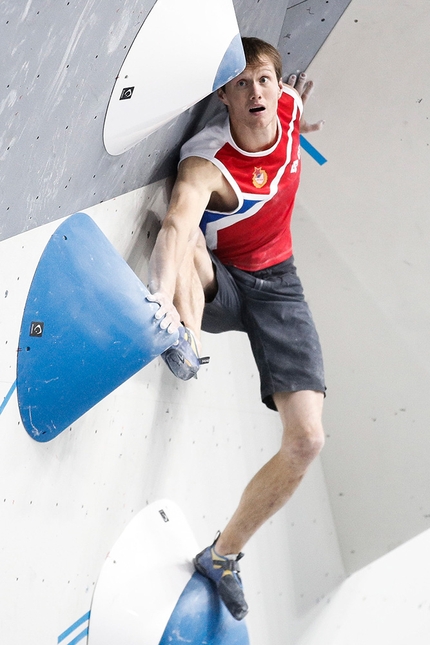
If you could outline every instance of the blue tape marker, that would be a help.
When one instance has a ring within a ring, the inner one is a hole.
[[[81,632],[78,636],[68,643],[68,645],[75,645],[88,636],[89,630],[88,626],[84,631]]]
[[[1,405],[0,406],[0,415],[1,415],[10,399],[16,388],[16,380],[12,385],[5,397]]]
[[[90,612],[88,612],[79,619],[60,635],[57,642],[60,643],[65,640],[68,636],[80,626],[84,623],[88,621],[90,617]],[[88,632],[88,628],[87,628],[72,641],[67,645],[72,645],[82,639]]]
[[[303,135],[300,135],[300,139],[301,147],[320,165],[326,164],[327,160],[322,154],[318,152],[314,146],[307,141]]]

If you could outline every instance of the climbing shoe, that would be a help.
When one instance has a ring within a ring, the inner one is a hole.
[[[201,364],[205,364],[209,362],[209,357],[200,358],[198,352],[196,340],[193,332],[183,325],[178,328],[179,338],[177,342],[160,355],[161,356],[173,374],[177,377],[183,380],[188,380],[192,378],[197,378],[197,373]]]
[[[244,553],[239,553],[236,559],[230,559],[217,553],[215,549],[216,542],[220,534],[218,534],[213,544],[202,551],[194,558],[193,562],[197,571],[207,578],[214,582],[216,586],[221,599],[233,617],[238,621],[243,619],[248,612],[248,606],[245,600],[240,575],[239,560],[243,557]]]

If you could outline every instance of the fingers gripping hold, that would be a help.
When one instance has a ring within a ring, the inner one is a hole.
[[[159,292],[152,294],[148,294],[146,297],[148,301],[158,303],[159,308],[154,315],[155,319],[160,321],[159,325],[161,329],[166,329],[168,333],[172,334],[179,328],[180,322],[180,317],[178,312],[169,298],[163,292]]]

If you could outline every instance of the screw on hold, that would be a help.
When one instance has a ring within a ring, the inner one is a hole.
[[[162,508],[159,512],[165,523],[169,521],[169,519],[167,515],[163,509]]]

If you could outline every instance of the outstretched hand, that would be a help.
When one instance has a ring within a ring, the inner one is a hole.
[[[307,81],[307,75],[303,72],[298,75],[294,74],[290,75],[287,80],[287,84],[295,89],[301,97],[304,107],[313,90],[314,85],[312,80]],[[307,123],[302,114],[300,122],[300,132],[303,133],[318,131],[322,128],[325,122],[322,120],[312,124]]]
[[[148,301],[157,303],[160,307],[154,314],[155,319],[160,321],[159,325],[161,329],[165,329],[170,334],[174,333],[180,327],[180,315],[167,295],[162,292],[158,292],[153,294],[148,294],[146,297]]]

